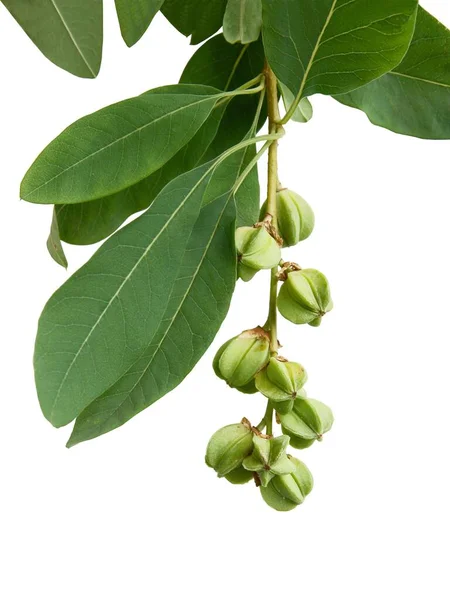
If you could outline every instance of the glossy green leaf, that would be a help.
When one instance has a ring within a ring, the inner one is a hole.
[[[450,139],[450,30],[419,6],[416,28],[412,42],[404,60],[390,73],[359,89],[347,94],[336,96],[336,99],[345,104],[364,111],[372,123],[399,133],[427,139]]]
[[[351,91],[379,77],[399,64],[406,52],[414,30],[418,0],[263,0],[263,38],[268,60],[277,77],[286,85],[295,96],[304,97],[317,93],[334,94]]]
[[[191,36],[191,44],[197,44],[207,39],[219,30],[222,26],[227,0],[165,0],[161,10],[166,17],[180,32],[186,36]]]
[[[68,267],[68,262],[63,249],[61,242],[57,216],[54,209],[53,213],[50,233],[47,242],[47,248],[51,256],[57,264],[66,268]]]
[[[262,22],[262,7],[261,0],[228,0],[223,23],[223,31],[226,41],[232,44],[238,43],[245,44],[256,41],[260,37]]]
[[[61,239],[69,243],[83,245],[97,242],[109,236],[131,215],[148,207],[164,186],[176,176],[216,157],[226,149],[238,143],[250,128],[255,114],[258,99],[251,96],[238,96],[214,110],[190,142],[159,170],[140,182],[111,196],[86,203],[56,206]],[[226,43],[222,35],[218,35],[207,42],[194,54],[180,79],[183,84],[205,84],[223,90],[234,89],[256,77],[263,70],[264,58],[262,46],[260,42],[243,47]],[[259,184],[255,169],[237,193],[238,225],[251,225],[257,218],[259,202]],[[175,88],[182,91],[184,87],[180,85]],[[261,120],[265,120],[265,110]]]
[[[54,426],[62,426],[73,420],[97,397],[112,385],[141,355],[155,335],[165,311],[177,273],[176,265],[181,264],[188,240],[211,181],[212,169],[207,164],[178,178],[168,185],[144,214],[110,238],[83,267],[68,280],[49,300],[40,318],[35,350],[35,374],[37,390],[43,413]]]
[[[115,0],[115,5],[119,20],[122,37],[129,48],[139,41],[147,30],[152,21],[164,2],[164,0]]]
[[[85,78],[95,78],[99,72],[102,55],[103,31],[103,9],[102,0],[2,0],[2,2],[33,42],[48,59],[58,66],[75,75]]]
[[[160,327],[144,354],[117,383],[86,408],[77,420],[68,446],[97,437],[120,426],[173,389],[186,377],[209,346],[227,313],[236,280],[236,254],[233,241],[235,211],[231,190],[242,167],[243,153],[228,160],[219,167],[206,192],[203,207],[193,232],[166,311]]]
[[[24,177],[21,187],[21,198],[30,202],[48,204],[67,204],[89,201],[109,195],[131,186],[158,169],[174,156],[195,134],[210,114],[220,96],[215,89],[204,86],[184,86],[185,93],[179,94],[176,89],[170,94],[170,85],[161,93],[156,90],[102,109],[77,121],[58,136],[37,158]]]

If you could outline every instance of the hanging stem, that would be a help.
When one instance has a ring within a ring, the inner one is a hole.
[[[279,183],[278,174],[278,140],[273,140],[270,146],[268,156],[268,180],[267,203],[267,212],[271,217],[271,225],[277,233],[277,205],[276,200]],[[276,77],[266,62],[265,71],[267,103],[268,107],[269,129],[269,135],[279,134],[284,132],[282,125],[279,124],[280,118],[278,99],[278,89]],[[276,356],[278,352],[277,323],[277,301],[278,281],[277,276],[278,270],[278,266],[272,269],[270,279],[269,308],[268,318],[265,327],[269,331],[270,339],[270,350],[271,356]],[[273,419],[273,410],[268,400],[264,421],[267,435],[272,435]]]
[[[268,180],[267,203],[267,213],[272,217],[271,224],[277,232],[277,206],[276,199],[279,182],[278,177],[278,140],[274,140],[269,148],[268,161]],[[269,131],[270,135],[281,133],[283,130],[282,126],[278,123],[280,116],[278,102],[278,93],[276,76],[266,63],[265,71],[267,100],[268,105]],[[271,356],[276,355],[278,351],[277,328],[277,309],[276,305],[278,281],[277,279],[278,267],[274,267],[271,272],[271,276],[269,302],[269,313],[266,325],[270,335],[270,346]]]

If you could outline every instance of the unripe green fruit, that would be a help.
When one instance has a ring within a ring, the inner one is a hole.
[[[293,246],[306,239],[310,236],[314,228],[315,219],[314,214],[310,206],[301,196],[290,190],[285,189],[278,192],[276,197],[277,217],[277,224],[278,232],[283,240],[283,247]],[[267,211],[267,200],[262,207],[261,212],[261,219],[263,219]]]
[[[299,398],[294,402],[292,410],[287,414],[280,414],[279,417],[282,427],[282,432],[290,436],[290,445],[298,449],[303,449],[312,445],[316,440],[321,441],[323,435],[330,430],[333,424],[334,420],[333,414],[330,408],[324,404],[316,400],[303,398]]]
[[[225,343],[218,351],[213,362],[213,368],[218,377],[226,381],[228,385],[245,393],[254,393],[257,391],[254,383],[254,378],[257,372],[261,370],[269,362],[270,352],[269,348],[270,344],[269,334],[260,327],[245,331],[239,335]]]
[[[260,487],[261,494],[265,502],[272,508],[278,511],[289,511],[303,503],[307,495],[312,491],[313,485],[313,478],[311,473],[304,463],[289,455],[289,459],[295,467],[295,471],[289,474],[276,476],[270,482],[267,487]]]
[[[271,402],[272,406],[276,412],[280,415],[284,415],[290,413],[294,406],[294,399],[290,399],[285,401],[279,401]],[[302,387],[297,393],[297,398],[307,398],[307,393]]]
[[[253,449],[253,432],[250,424],[245,418],[241,423],[237,424],[228,425],[218,430],[211,438],[208,444],[206,452],[205,461],[208,466],[214,469],[219,477],[224,477],[241,467],[243,460],[250,455]]]
[[[303,367],[298,363],[287,361],[280,357],[272,357],[266,367],[256,375],[255,382],[257,389],[272,402],[278,412],[287,412],[292,408],[292,404],[295,399],[305,393],[302,389],[307,379],[307,375]]]
[[[309,324],[313,326],[320,325],[321,320],[324,315],[331,310],[333,306],[330,293],[330,289],[328,281],[324,275],[315,269],[301,269],[303,270],[294,271],[287,273],[287,277],[280,289],[277,302],[280,313],[288,320],[296,324]]]
[[[277,475],[287,474],[294,471],[295,468],[292,462],[288,459],[285,451],[289,443],[289,437],[284,435],[274,438],[265,437],[255,434],[253,440],[253,453],[243,460],[243,467],[248,470],[257,474],[259,481],[262,486],[267,486],[271,479]]]
[[[253,479],[253,473],[247,470],[242,466],[240,466],[224,476],[226,480],[235,485],[242,485],[247,483]]]
[[[281,259],[281,250],[276,240],[270,235],[265,227],[241,227],[236,230],[235,238],[238,257],[238,276],[245,281],[249,281],[253,277],[255,273],[262,269],[270,269],[278,265]]]

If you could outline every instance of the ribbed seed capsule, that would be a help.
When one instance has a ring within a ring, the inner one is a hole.
[[[331,429],[334,419],[331,409],[323,403],[316,400],[304,398],[300,398],[294,401],[292,410],[286,414],[280,414],[279,418],[282,426],[282,432],[290,437],[290,445],[298,449],[303,449],[312,445],[316,440],[321,441],[323,435]]]
[[[267,486],[273,477],[293,472],[295,468],[292,462],[288,458],[285,451],[289,443],[289,437],[284,435],[274,438],[267,438],[259,436],[255,434],[253,440],[253,453],[243,460],[243,467],[249,471],[256,473],[262,486]]]
[[[278,192],[276,197],[277,215],[277,224],[278,232],[283,240],[283,247],[293,246],[306,239],[310,236],[314,228],[315,220],[314,214],[309,204],[301,196],[290,190],[285,189]],[[260,219],[263,219],[267,211],[267,200],[262,207]]]
[[[311,473],[304,463],[289,455],[289,459],[293,464],[295,468],[293,473],[274,477],[269,483],[267,487],[260,487],[262,497],[268,505],[278,511],[289,511],[303,503],[307,495],[312,491],[313,485],[313,478]]]
[[[217,352],[213,362],[213,368],[218,377],[226,381],[230,387],[236,388],[244,393],[254,393],[257,391],[254,383],[254,378],[257,372],[261,370],[269,362],[270,352],[269,347],[270,343],[269,336],[265,330],[259,327],[253,329],[244,331],[239,335],[226,342]]]
[[[280,357],[272,357],[266,367],[256,375],[255,382],[257,389],[272,402],[279,413],[289,412],[292,408],[294,400],[305,392],[301,391],[307,379],[307,375],[304,369],[300,364],[288,361]]]
[[[280,247],[274,238],[268,232],[264,226],[259,227],[241,227],[236,230],[235,238],[238,257],[238,274],[241,279],[248,282],[260,269],[270,269],[278,265],[281,259],[281,251]]]
[[[253,447],[253,432],[250,424],[245,418],[241,423],[228,425],[218,430],[211,438],[208,444],[206,452],[205,461],[208,466],[214,469],[219,477],[224,477],[232,473],[242,465],[244,459],[251,454]]]
[[[328,281],[324,275],[315,269],[303,269],[287,273],[286,279],[282,285],[279,293],[277,302],[280,313],[288,320],[296,324],[309,324],[313,326],[319,326],[324,315],[331,310],[333,306],[330,293],[330,289]]]

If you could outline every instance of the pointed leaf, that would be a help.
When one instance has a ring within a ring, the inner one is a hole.
[[[407,54],[399,66],[389,73],[371,83],[348,94],[336,96],[336,99],[345,104],[364,111],[372,123],[399,133],[426,139],[450,139],[450,30],[419,6],[416,28],[413,39]]]
[[[21,186],[21,197],[29,202],[49,204],[66,204],[88,201],[117,192],[134,184],[158,169],[180,150],[193,136],[210,114],[220,95],[215,89],[204,86],[190,86],[190,90],[185,93],[170,93],[170,85],[161,93],[156,90],[102,109],[77,121],[51,142],[35,161],[26,174]]]
[[[238,96],[214,110],[193,138],[166,164],[147,178],[130,187],[115,194],[90,202],[56,207],[61,239],[72,244],[92,244],[109,236],[131,215],[148,207],[164,186],[178,175],[215,158],[226,149],[238,143],[248,131],[252,123],[256,109],[257,99],[250,96]],[[262,71],[264,63],[263,47],[260,42],[245,47],[227,44],[222,35],[218,35],[207,42],[194,54],[186,67],[181,79],[183,84],[205,84],[223,90],[234,89],[257,76]],[[256,168],[239,189],[236,197],[238,226],[252,224],[257,220],[259,203],[259,184]],[[183,91],[183,85],[172,87],[174,92],[178,90]],[[247,155],[251,159],[254,149],[248,148]]]
[[[228,0],[228,2],[224,16],[223,29],[225,40],[231,44],[239,43],[244,44],[250,43],[256,41],[260,35],[262,23],[262,7],[261,0]]]
[[[413,33],[417,9],[417,0],[289,0],[263,0],[263,37],[268,61],[280,81],[288,87],[294,96],[305,97],[316,93],[333,94],[351,91],[388,72],[400,62],[406,52]]]
[[[96,243],[109,236],[131,215],[147,208],[165,186],[179,175],[186,172],[207,161],[203,160],[204,154],[217,133],[226,105],[214,108],[209,117],[191,140],[171,159],[153,174],[134,185],[111,196],[88,202],[70,205],[66,204],[55,207],[59,225],[61,239],[69,243],[81,245]]]
[[[55,426],[65,425],[75,418],[97,397],[112,385],[141,355],[156,333],[167,306],[176,276],[173,266],[180,263],[210,180],[212,171],[211,166],[205,165],[180,177],[166,187],[147,212],[109,239],[84,266],[67,281],[49,300],[40,318],[35,350],[35,372],[37,391],[44,415]]]
[[[191,44],[198,44],[211,36],[221,28],[223,21],[227,0],[165,0],[161,10],[168,20],[182,33],[186,36],[191,35]]]
[[[116,9],[119,20],[122,36],[128,47],[130,47],[137,43],[147,30],[152,21],[164,2],[164,0],[115,0]]]
[[[78,418],[68,445],[71,446],[99,436],[120,426],[176,387],[192,369],[213,340],[228,310],[236,279],[236,257],[233,240],[235,209],[230,191],[241,168],[242,156],[229,159],[219,167],[211,179],[205,194],[203,207],[193,232],[165,314],[158,331],[144,354],[117,383],[90,405]]]
[[[55,261],[59,265],[67,269],[68,265],[67,259],[64,252],[61,242],[58,224],[57,216],[54,209],[53,213],[50,233],[47,242],[47,248],[51,256]]]
[[[102,0],[32,0],[1,0],[5,6],[30,38],[45,56],[56,65],[75,75],[85,78],[95,78],[99,72],[102,55],[103,31],[103,9]]]

